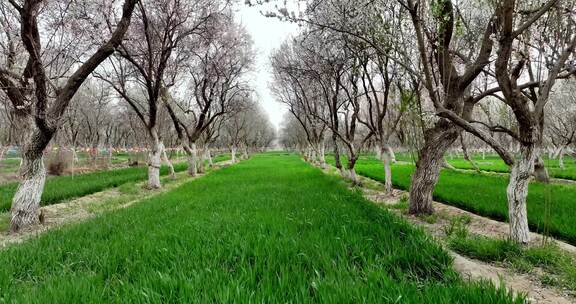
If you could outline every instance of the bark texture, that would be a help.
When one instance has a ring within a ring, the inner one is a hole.
[[[530,179],[534,170],[534,165],[536,156],[534,147],[526,147],[522,146],[520,150],[521,154],[520,158],[514,163],[511,170],[509,184],[507,188],[507,193],[509,213],[510,236],[513,241],[520,243],[527,243],[530,241],[527,214],[526,200],[528,192],[528,187]]]
[[[232,163],[236,163],[237,161],[236,156],[237,148],[234,146],[232,146],[231,149],[231,161]]]
[[[536,181],[544,183],[548,183],[550,180],[548,172],[545,166],[544,162],[541,157],[537,157],[535,158],[534,171],[534,176]]]
[[[148,173],[148,189],[157,189],[161,188],[160,177],[161,160],[162,150],[162,144],[154,131],[152,131],[152,137],[151,146],[149,154]]]
[[[161,144],[162,153],[162,157],[166,163],[169,168],[170,176],[173,180],[175,177],[175,171],[174,167],[172,163],[167,155],[165,147],[163,143],[159,143]]]
[[[12,201],[11,214],[11,224],[10,228],[11,232],[16,232],[25,227],[37,224],[39,223],[39,208],[46,177],[46,172],[43,161],[42,152],[35,153],[24,153],[22,160],[21,171],[21,181]]]
[[[384,167],[385,182],[384,183],[385,187],[385,191],[388,193],[392,193],[392,178],[391,167],[392,157],[390,153],[391,149],[388,149],[387,145],[381,148],[381,154],[380,152],[381,157]]]
[[[457,127],[445,120],[441,120],[436,123],[435,127],[426,131],[424,147],[419,152],[419,157],[416,165],[416,169],[412,177],[410,195],[409,214],[433,214],[433,192],[439,176],[442,167],[445,161],[443,157],[447,150],[454,142],[458,137]]]
[[[214,164],[213,161],[211,154],[211,152],[209,148],[207,148],[206,151],[206,156],[208,160],[208,163],[209,167],[213,167]]]

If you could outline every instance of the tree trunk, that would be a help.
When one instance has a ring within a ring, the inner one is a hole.
[[[310,153],[310,160],[313,164],[317,164],[317,157],[316,148],[311,145],[310,144],[310,149],[309,147]]]
[[[198,173],[202,174],[205,173],[205,167],[204,163],[205,157],[205,153],[204,148],[201,148],[200,150],[198,162]]]
[[[392,163],[396,163],[397,162],[394,151],[390,145],[386,145],[386,150],[390,158],[390,162]]]
[[[195,143],[190,144],[190,150],[188,158],[188,164],[189,162],[188,170],[188,174],[191,176],[196,176],[198,173],[198,164],[197,159],[198,161],[198,156],[197,147]]]
[[[10,228],[11,232],[17,232],[21,229],[39,223],[39,214],[40,202],[45,183],[46,175],[45,167],[43,162],[42,151],[35,151],[33,152],[25,152],[22,156],[22,162],[20,170],[21,181],[13,198],[11,210],[11,224]]]
[[[209,148],[207,148],[206,151],[206,156],[208,160],[208,164],[211,169],[214,165],[213,160],[211,154],[211,152]]]
[[[157,189],[161,188],[160,177],[161,159],[162,149],[162,145],[155,130],[152,130],[151,133],[152,138],[150,150],[149,154],[148,173],[148,189]]]
[[[432,129],[428,129],[425,134],[425,143],[423,147],[419,152],[419,156],[416,165],[416,169],[412,177],[410,192],[409,214],[433,214],[433,192],[439,177],[441,168],[445,161],[443,157],[448,149],[458,137],[458,132],[456,127],[450,123],[444,120],[439,120]]]
[[[162,156],[168,167],[169,167],[170,176],[173,180],[175,177],[175,172],[174,167],[171,161],[167,155],[165,147],[163,143],[161,141]]]
[[[112,146],[109,146],[108,157],[108,161],[109,167],[112,167],[113,163],[112,165],[113,153]]]
[[[528,192],[529,180],[533,173],[536,155],[534,146],[522,146],[520,150],[521,154],[519,158],[512,167],[507,191],[509,215],[510,237],[513,241],[520,243],[528,243],[530,239],[529,234],[529,230],[527,216],[526,199]]]
[[[247,159],[249,158],[248,149],[247,151],[247,146],[245,145],[243,145],[243,153],[242,157],[243,159]]]
[[[342,164],[340,158],[340,154],[337,142],[337,137],[338,136],[334,135],[332,137],[334,147],[334,151],[335,165],[338,170],[342,173]]]
[[[346,169],[348,174],[348,178],[352,181],[353,185],[360,185],[357,174],[356,175],[355,169],[354,167]]]
[[[376,145],[375,147],[375,151],[376,155],[375,154],[376,159],[381,160],[382,160],[382,147],[380,145]]]
[[[565,147],[563,146],[562,146],[559,151],[558,154],[559,168],[563,170],[565,169],[564,160],[564,151]]]
[[[231,161],[232,163],[236,163],[237,159],[236,161],[236,148],[237,150],[236,146],[232,146],[231,149]]]
[[[536,181],[544,183],[549,183],[549,180],[550,181],[548,172],[541,157],[540,158],[539,156],[535,158],[534,171],[534,176]]]
[[[347,169],[348,178],[352,181],[353,185],[361,185],[361,184],[355,171],[355,166],[357,159],[356,151],[353,147],[349,152],[348,156]]]
[[[384,181],[385,189],[386,193],[391,193],[392,191],[392,181],[391,164],[392,158],[389,152],[388,145],[383,145],[380,149],[381,153],[380,153],[384,167],[384,177],[385,175]]]
[[[75,166],[78,161],[78,156],[76,151],[76,147],[74,144],[71,149],[72,153],[71,171],[72,178],[74,177],[75,171]]]
[[[325,151],[325,147],[323,142],[322,142],[317,146],[319,146],[318,151],[319,149],[319,161],[322,168],[326,168]]]

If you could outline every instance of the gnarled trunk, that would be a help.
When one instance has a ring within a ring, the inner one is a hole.
[[[202,174],[205,173],[205,167],[204,163],[205,157],[205,153],[204,148],[200,148],[199,158],[197,162],[198,166],[198,173]]]
[[[45,167],[43,162],[42,151],[38,151],[30,152],[28,151],[22,154],[22,162],[20,170],[21,181],[13,198],[11,210],[11,224],[10,228],[11,232],[17,232],[22,228],[37,224],[39,223],[39,214],[40,202],[45,183],[46,175]]]
[[[412,177],[410,192],[409,214],[433,214],[433,192],[439,177],[441,168],[445,162],[443,157],[448,149],[458,137],[457,127],[445,120],[441,120],[436,123],[435,127],[426,131],[425,136],[425,143],[423,147],[419,152],[419,157],[416,165],[416,169]]]
[[[211,169],[214,165],[213,160],[211,154],[211,152],[209,148],[206,148],[206,157],[208,160],[208,164]]]
[[[354,167],[350,168],[349,166],[347,169],[347,177],[352,181],[353,185],[360,185],[360,183]]]
[[[534,176],[536,181],[544,183],[548,183],[550,180],[548,172],[545,166],[544,162],[541,157],[537,156],[535,159],[534,168]]]
[[[342,164],[340,158],[340,153],[339,148],[337,142],[337,136],[334,134],[332,137],[334,147],[334,151],[335,165],[338,170],[342,173]]]
[[[162,151],[162,156],[168,167],[169,167],[170,176],[173,180],[175,177],[175,171],[174,167],[172,163],[167,155],[165,147],[163,143],[162,142],[160,143]]]
[[[348,148],[350,149],[348,155],[347,170],[346,174],[347,174],[349,179],[351,180],[354,185],[361,185],[355,170],[355,165],[357,161],[358,157],[356,154],[356,150],[352,147],[353,148]]]
[[[509,183],[507,189],[510,234],[510,238],[514,241],[520,243],[528,243],[530,239],[527,215],[526,198],[527,198],[529,182],[534,170],[536,155],[534,146],[521,146],[520,151],[520,158],[514,164],[511,170]]]
[[[188,163],[188,171],[187,171],[190,176],[196,176],[198,172],[198,168],[197,163],[198,156],[197,147],[195,143],[192,143],[189,148]]]
[[[315,146],[314,148],[311,144],[309,148],[310,153],[309,160],[310,161],[314,164],[317,164],[317,156]]]

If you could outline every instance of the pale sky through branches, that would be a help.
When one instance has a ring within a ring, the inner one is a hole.
[[[275,18],[269,18],[262,15],[259,11],[266,10],[266,7],[258,6],[249,7],[243,3],[239,5],[237,12],[237,18],[240,23],[244,25],[253,38],[256,50],[256,71],[253,77],[254,86],[260,98],[261,103],[268,114],[272,123],[278,129],[283,117],[287,110],[285,106],[275,100],[268,89],[268,85],[271,80],[271,68],[269,62],[269,57],[272,51],[280,46],[281,43],[288,37],[298,32],[298,26],[295,24],[281,21]]]

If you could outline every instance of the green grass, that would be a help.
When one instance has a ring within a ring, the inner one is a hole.
[[[126,183],[142,181],[147,179],[147,167],[132,167],[119,169],[89,173],[71,176],[60,176],[48,178],[44,190],[41,201],[41,205],[48,205],[58,203],[70,199],[79,197],[101,191],[110,188],[119,186]],[[15,194],[18,184],[16,183],[11,183],[0,186],[0,211],[5,211],[10,209],[13,196]],[[187,169],[187,163],[174,164],[174,168],[177,173]],[[231,157],[228,155],[220,155],[214,158],[214,162],[224,161]],[[167,175],[170,171],[164,165],[161,169],[161,176]]]
[[[0,160],[0,174],[11,173],[15,172],[18,170],[20,163],[20,159],[18,158],[8,158]]]
[[[321,171],[306,164],[294,155],[266,154],[254,156],[251,160],[218,171],[128,208],[109,213],[80,224],[63,228],[0,252],[0,295],[5,302],[46,303],[337,303],[422,303],[423,299],[428,303],[513,303],[512,295],[487,283],[464,283],[452,269],[449,255],[421,231],[406,222],[366,201],[359,192],[350,192],[340,178],[324,175]],[[514,303],[523,303],[523,299],[517,297]]]
[[[558,160],[554,159],[545,159],[544,162],[551,177],[572,180],[576,180],[576,165],[570,157],[565,160],[565,168],[561,169],[559,166]],[[506,173],[510,171],[509,167],[498,157],[490,156],[483,160],[479,158],[474,159],[479,168],[484,171],[489,171],[493,172]],[[456,168],[463,169],[474,169],[472,165],[467,161],[461,158],[455,158],[453,159],[448,159],[449,163]]]
[[[559,166],[559,161],[556,159],[552,159],[544,158],[544,163],[551,177],[555,178],[572,180],[576,180],[576,159],[569,156],[565,156],[564,161],[565,168],[563,170]],[[473,154],[471,157],[481,171],[485,171],[501,173],[509,173],[510,169],[499,156],[495,155],[487,154],[483,160],[481,154]],[[445,156],[448,163],[456,168],[471,170],[475,169],[471,163],[459,155],[452,158],[448,155]],[[409,162],[414,162],[410,153],[396,153],[396,159],[399,160]]]
[[[576,290],[576,263],[575,258],[556,246],[550,244],[542,246],[528,247],[523,247],[509,240],[492,238],[475,235],[468,235],[462,236],[449,237],[448,246],[455,251],[469,257],[488,262],[498,262],[503,263],[507,266],[522,272],[532,272],[536,266],[543,269],[543,273],[536,272],[544,284],[556,286]]]
[[[506,189],[508,182],[508,177],[472,172],[461,172],[450,170],[442,170],[439,180],[434,193],[434,199],[469,211],[477,214],[493,218],[497,220],[506,221],[508,212],[507,205]],[[539,183],[530,183],[527,203],[529,226],[534,231],[543,232],[547,223],[548,231],[551,235],[565,240],[575,245],[576,242],[576,185],[562,184],[553,184],[547,185]],[[380,161],[372,157],[361,157],[356,166],[356,171],[361,175],[380,181],[384,181],[383,165]],[[392,166],[392,177],[393,185],[397,188],[405,190],[409,189],[414,166],[397,164]],[[547,203],[550,215],[548,219],[545,218]],[[328,161],[333,163],[333,157],[327,157]]]
[[[469,257],[483,261],[496,261],[501,262],[516,256],[522,253],[522,247],[516,243],[506,239],[494,239],[475,235],[473,236],[451,238],[449,241],[449,247],[455,251]]]

